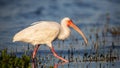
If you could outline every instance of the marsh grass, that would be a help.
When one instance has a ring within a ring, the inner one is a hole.
[[[25,55],[25,54],[20,57],[18,57],[14,54],[9,54],[7,53],[7,49],[3,49],[5,50],[1,50],[0,53],[0,68],[30,68],[30,56]]]

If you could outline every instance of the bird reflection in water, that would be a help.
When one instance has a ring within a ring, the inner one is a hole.
[[[69,62],[60,62],[58,63],[54,63],[54,64],[53,68],[58,68],[58,67],[67,63]],[[32,68],[39,68],[37,64],[37,60],[34,58],[32,61]],[[40,67],[43,68],[45,67]]]

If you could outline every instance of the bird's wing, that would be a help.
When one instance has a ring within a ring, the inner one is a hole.
[[[38,21],[40,22],[35,22],[29,25],[33,25],[32,26],[43,22],[45,21]]]
[[[54,40],[57,36],[59,32],[60,25],[58,23],[50,22],[52,23],[45,22],[41,22],[43,23],[39,23],[37,24],[24,29],[16,34],[13,39],[15,41],[19,41],[28,42],[33,44],[37,44],[40,43],[38,44],[42,43],[40,44],[44,43],[43,44],[47,41],[50,42]]]
[[[34,23],[30,24],[31,26],[41,23],[50,22],[54,22],[52,21],[38,21],[36,22],[32,22]]]

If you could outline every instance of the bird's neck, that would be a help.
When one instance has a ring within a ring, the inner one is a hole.
[[[70,33],[70,30],[68,26],[63,22],[61,24],[60,32],[58,38],[58,39],[63,40],[69,37]]]

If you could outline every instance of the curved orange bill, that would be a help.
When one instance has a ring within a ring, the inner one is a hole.
[[[72,28],[78,32],[82,37],[87,45],[88,43],[88,41],[86,37],[82,31],[71,21],[70,20],[68,26],[72,27]]]

